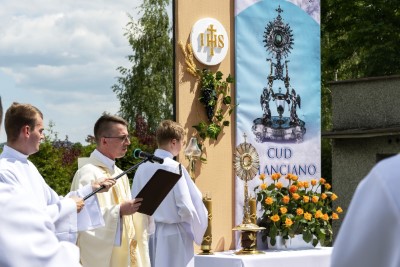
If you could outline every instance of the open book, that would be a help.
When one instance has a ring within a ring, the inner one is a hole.
[[[143,198],[141,205],[138,210],[138,212],[151,216],[155,211],[167,195],[172,189],[178,181],[182,174],[182,168],[180,163],[179,166],[179,173],[175,173],[162,169],[158,169],[138,194],[135,198]]]

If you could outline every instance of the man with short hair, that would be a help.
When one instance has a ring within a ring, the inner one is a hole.
[[[148,229],[145,227],[148,223],[148,216],[136,212],[141,204],[141,199],[132,199],[131,196],[129,182],[127,175],[124,175],[117,180],[115,185],[109,192],[98,195],[101,208],[105,223],[105,227],[79,233],[77,245],[80,247],[81,255],[81,261],[84,267],[125,267],[129,266],[150,267],[150,261],[148,253],[147,238]],[[128,132],[128,123],[123,119],[117,116],[105,114],[100,117],[95,124],[94,129],[96,148],[91,154],[89,158],[82,158],[78,159],[78,170],[73,178],[72,189],[78,189],[105,175],[109,177],[114,177],[124,172],[114,164],[117,158],[121,158],[125,155],[130,144],[130,138]]]
[[[19,186],[15,186],[8,184],[0,183],[0,205],[2,208],[0,215],[1,228],[0,235],[0,247],[2,251],[0,254],[0,266],[7,267],[33,266],[48,267],[79,267],[79,249],[72,243],[63,241],[59,242],[54,232],[54,225],[50,217],[44,211],[33,204],[27,192]],[[2,123],[3,110],[0,96],[0,128]]]
[[[103,185],[106,187],[102,191],[108,190],[116,182],[112,179],[106,179],[101,182],[95,180],[92,184],[74,192],[70,192],[66,197],[59,197],[57,193],[49,187],[37,169],[27,157],[39,151],[40,142],[44,139],[43,114],[39,109],[29,104],[22,104],[14,102],[6,112],[5,117],[5,129],[7,136],[7,143],[4,147],[0,157],[0,182],[23,188],[27,193],[30,198],[30,201],[49,215],[55,225],[55,232],[59,241],[68,241],[75,244],[78,230],[83,230],[95,228],[104,225],[99,206],[96,197],[92,198],[84,203],[82,198]]]

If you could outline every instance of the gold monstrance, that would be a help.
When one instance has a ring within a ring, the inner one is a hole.
[[[243,220],[241,224],[232,229],[235,231],[241,231],[241,241],[242,249],[234,253],[240,255],[262,254],[263,252],[257,250],[257,232],[266,228],[261,227],[251,222],[250,216],[249,205],[249,200],[248,187],[247,182],[253,179],[257,173],[259,168],[259,156],[254,146],[246,142],[246,134],[243,135],[245,142],[240,144],[236,147],[235,160],[235,165],[236,175],[245,182],[244,187],[244,195],[243,216]]]

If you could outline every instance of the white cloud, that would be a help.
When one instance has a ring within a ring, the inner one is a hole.
[[[127,13],[136,18],[141,0],[92,0],[88,1],[68,0],[30,0],[20,1],[0,0],[0,94],[3,99],[3,105],[5,109],[13,102],[30,103],[38,107],[44,114],[46,124],[51,119],[55,124],[55,131],[59,133],[60,139],[69,134],[69,140],[83,142],[87,134],[92,134],[93,122],[105,111],[115,114],[119,109],[119,103],[111,88],[119,74],[115,69],[120,66],[129,66],[126,56],[132,53],[128,40],[124,37],[125,27],[129,19]],[[6,138],[3,129],[0,138],[0,142],[4,142]]]

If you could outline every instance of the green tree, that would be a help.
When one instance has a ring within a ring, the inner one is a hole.
[[[118,70],[122,76],[117,78],[117,83],[111,87],[116,94],[120,102],[120,115],[125,118],[136,130],[136,121],[143,119],[147,122],[149,133],[154,134],[156,128],[159,122],[164,119],[171,119],[173,116],[173,53],[170,21],[167,12],[169,0],[144,0],[140,8],[143,15],[137,22],[129,15],[130,21],[127,26],[125,35],[128,39],[134,53],[128,56],[128,60],[132,63],[132,68],[118,67]]]
[[[399,30],[400,24],[400,7],[398,1],[388,0],[356,0],[352,1],[340,0],[321,0],[321,26],[322,92],[322,130],[328,130],[332,129],[331,108],[331,94],[327,81],[353,79],[367,77],[391,75],[400,73],[400,34]],[[331,141],[327,139],[322,139],[322,175],[331,180]]]

